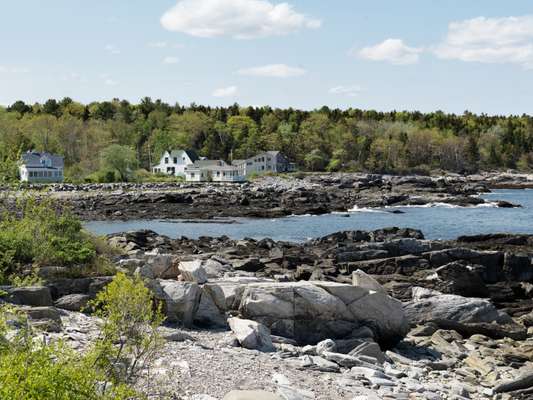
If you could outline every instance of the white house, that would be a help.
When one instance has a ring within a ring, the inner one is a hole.
[[[152,171],[154,173],[161,173],[169,175],[185,177],[185,167],[192,164],[199,159],[197,155],[194,151],[186,150],[174,150],[170,151],[166,151],[162,156],[158,165],[153,166]]]
[[[63,182],[64,178],[64,160],[62,156],[50,154],[46,152],[40,153],[33,151],[29,151],[22,155],[19,167],[20,180],[23,182],[37,183],[52,183]]]
[[[241,182],[245,180],[245,177],[239,174],[238,168],[228,164],[222,160],[197,160],[194,164],[190,165],[185,168],[185,177],[187,182],[204,182],[208,181],[217,182]]]
[[[275,173],[290,172],[295,170],[294,164],[289,162],[287,158],[283,154],[278,151],[267,151],[245,160],[234,160],[231,164],[237,168],[241,176],[249,176],[253,173],[260,174],[271,172]]]

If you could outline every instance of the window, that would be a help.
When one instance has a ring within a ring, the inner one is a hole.
[[[177,157],[174,157],[174,164],[177,164],[178,161],[176,160],[178,160]]]
[[[216,174],[217,177],[220,176],[220,171],[217,171]]]
[[[193,172],[190,173],[192,179],[193,178],[195,177],[195,173]]]
[[[33,171],[29,171],[29,177],[33,177],[34,176],[34,172]]]
[[[169,158],[167,157],[165,157],[165,164],[168,164],[169,162]]]

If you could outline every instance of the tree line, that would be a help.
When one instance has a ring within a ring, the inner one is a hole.
[[[280,150],[303,171],[427,172],[437,169],[462,173],[483,170],[506,169],[531,170],[533,166],[533,116],[500,116],[478,115],[465,111],[461,116],[440,111],[428,113],[400,111],[382,112],[352,108],[344,110],[325,107],[311,111],[265,107],[242,107],[237,104],[227,107],[212,107],[193,104],[188,106],[172,105],[145,97],[137,105],[121,99],[83,104],[68,98],[31,104],[18,101],[5,108],[0,107],[0,176],[11,180],[16,174],[15,164],[21,152],[32,149],[60,154],[65,157],[66,177],[72,181],[129,180],[135,175],[144,177],[165,150],[178,148],[191,149],[208,158],[227,160],[247,158],[263,150]]]

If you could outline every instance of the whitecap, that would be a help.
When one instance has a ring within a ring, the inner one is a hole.
[[[377,208],[363,207],[359,207],[356,205],[354,205],[354,207],[346,211],[351,212],[359,212],[378,213],[386,213],[386,211],[384,211],[381,209]]]

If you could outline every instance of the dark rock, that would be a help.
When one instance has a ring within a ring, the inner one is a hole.
[[[517,255],[509,253],[505,253],[504,260],[503,272],[507,280],[512,281],[529,281],[533,280],[533,266],[531,258],[529,256],[521,255]]]
[[[233,267],[235,270],[249,272],[257,272],[265,268],[265,264],[260,261],[259,259],[255,258],[251,258],[245,260],[233,262]]]
[[[438,290],[444,293],[456,294],[461,296],[472,297],[489,297],[489,292],[483,280],[473,267],[465,265],[459,262],[452,262],[436,269],[435,272],[440,279],[440,281],[436,288]],[[480,268],[483,270],[484,266]]]
[[[20,305],[39,306],[52,306],[53,304],[51,293],[49,288],[45,286],[34,286],[32,287],[19,287],[3,289],[7,292],[6,300],[12,303]]]

